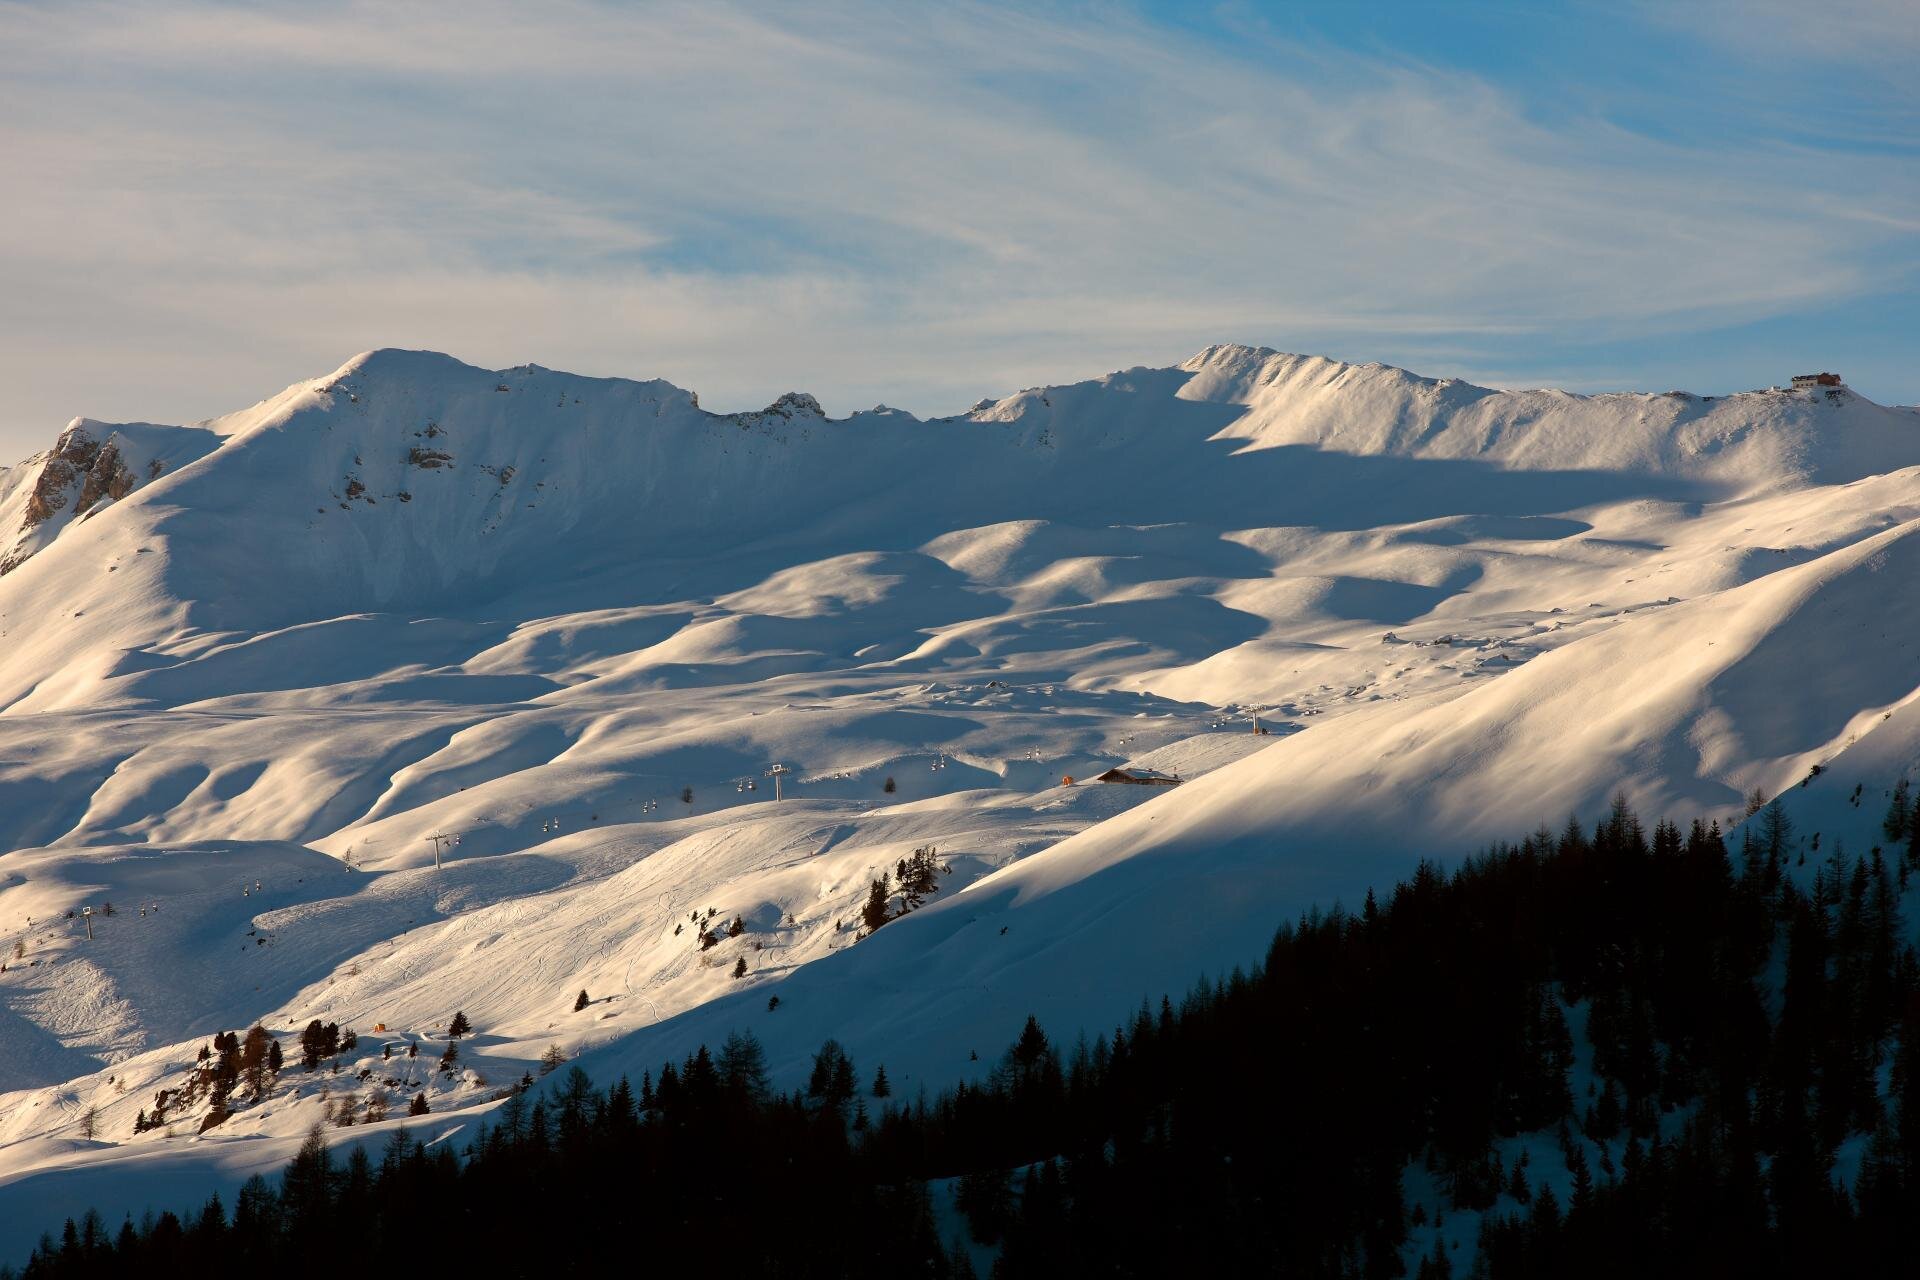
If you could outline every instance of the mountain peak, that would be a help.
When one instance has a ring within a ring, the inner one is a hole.
[[[1268,347],[1230,343],[1210,344],[1175,367],[1191,371],[1197,371],[1204,368],[1226,366],[1242,366],[1260,363],[1272,357],[1287,354]]]
[[[784,419],[811,418],[825,420],[827,415],[814,395],[802,392],[789,392],[782,395],[762,410],[732,416],[744,422],[759,422],[775,417]]]
[[[368,350],[358,353],[321,381],[332,382],[353,377],[412,377],[433,373],[444,374],[456,371],[484,372],[451,355],[433,350],[387,347]]]

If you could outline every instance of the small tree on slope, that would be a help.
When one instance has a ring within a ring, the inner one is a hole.
[[[888,877],[884,875],[871,882],[869,894],[862,910],[862,922],[870,933],[877,930],[891,919]]]

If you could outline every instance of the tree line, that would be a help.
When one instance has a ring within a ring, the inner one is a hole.
[[[775,1091],[750,1033],[602,1089],[577,1069],[510,1098],[458,1148],[395,1132],[380,1152],[333,1156],[316,1130],[276,1185],[256,1178],[234,1200],[109,1228],[93,1213],[41,1241],[23,1276],[97,1276],[257,1266],[288,1274],[337,1270],[339,1257],[363,1249],[460,1250],[509,1275],[614,1264],[651,1249],[771,1276],[906,1275],[1181,1274],[1203,1267],[1305,1277],[1905,1274],[1920,1191],[1920,967],[1901,909],[1916,850],[1809,853],[1776,803],[1749,822],[1735,851],[1713,823],[1645,828],[1618,802],[1604,820],[1493,847],[1446,872],[1432,862],[1358,910],[1318,909],[1280,929],[1261,962],[1144,1006],[1105,1035],[1064,1045],[1031,1018],[985,1078],[906,1100],[829,1041],[803,1089]],[[950,1192],[961,1216],[934,1212]]]

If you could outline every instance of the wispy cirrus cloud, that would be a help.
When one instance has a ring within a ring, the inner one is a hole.
[[[1652,136],[1592,115],[1546,117],[1495,77],[1248,29],[1213,40],[1121,8],[1024,10],[998,6],[505,4],[461,5],[0,4],[0,146],[21,181],[0,212],[0,340],[16,359],[0,390],[0,430],[21,453],[67,415],[189,417],[225,410],[372,345],[436,346],[473,360],[674,378],[717,406],[741,407],[803,385],[842,410],[881,399],[931,413],[1013,386],[1182,354],[1230,338],[1400,360],[1429,350],[1456,369],[1563,366],[1569,349],[1836,306],[1913,261],[1914,174],[1859,155],[1834,155],[1812,182],[1780,182],[1783,149],[1751,136],[1728,148]]]

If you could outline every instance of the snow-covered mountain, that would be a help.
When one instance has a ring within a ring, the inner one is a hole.
[[[638,1070],[746,1024],[788,1077],[829,1034],[910,1089],[977,1071],[1034,1011],[1052,1028],[1104,1027],[1145,998],[1257,955],[1279,920],[1488,841],[1597,812],[1622,789],[1650,816],[1741,818],[1749,793],[1788,794],[1804,834],[1869,844],[1888,788],[1919,759],[1920,416],[1833,387],[1724,395],[1510,392],[1244,347],[1212,347],[1178,366],[1022,392],[931,422],[883,408],[836,420],[798,393],[753,414],[713,415],[671,384],[474,368],[433,353],[374,351],[239,413],[188,427],[73,422],[48,451],[0,474],[0,911],[8,943],[0,1012],[0,1219],[34,1233],[58,1205],[188,1201],[280,1160],[323,1105],[314,1080],[197,1135],[198,1114],[134,1136],[133,1123],[211,1034],[260,1022],[283,1035],[317,1016],[390,1039],[439,1038],[456,1008],[476,1022],[463,1077],[432,1077],[435,1131],[468,1122],[554,1043],[601,1074]],[[871,880],[928,845],[953,869],[927,903],[864,939],[857,920]],[[1125,762],[1185,778],[1172,789],[1085,782]]]

